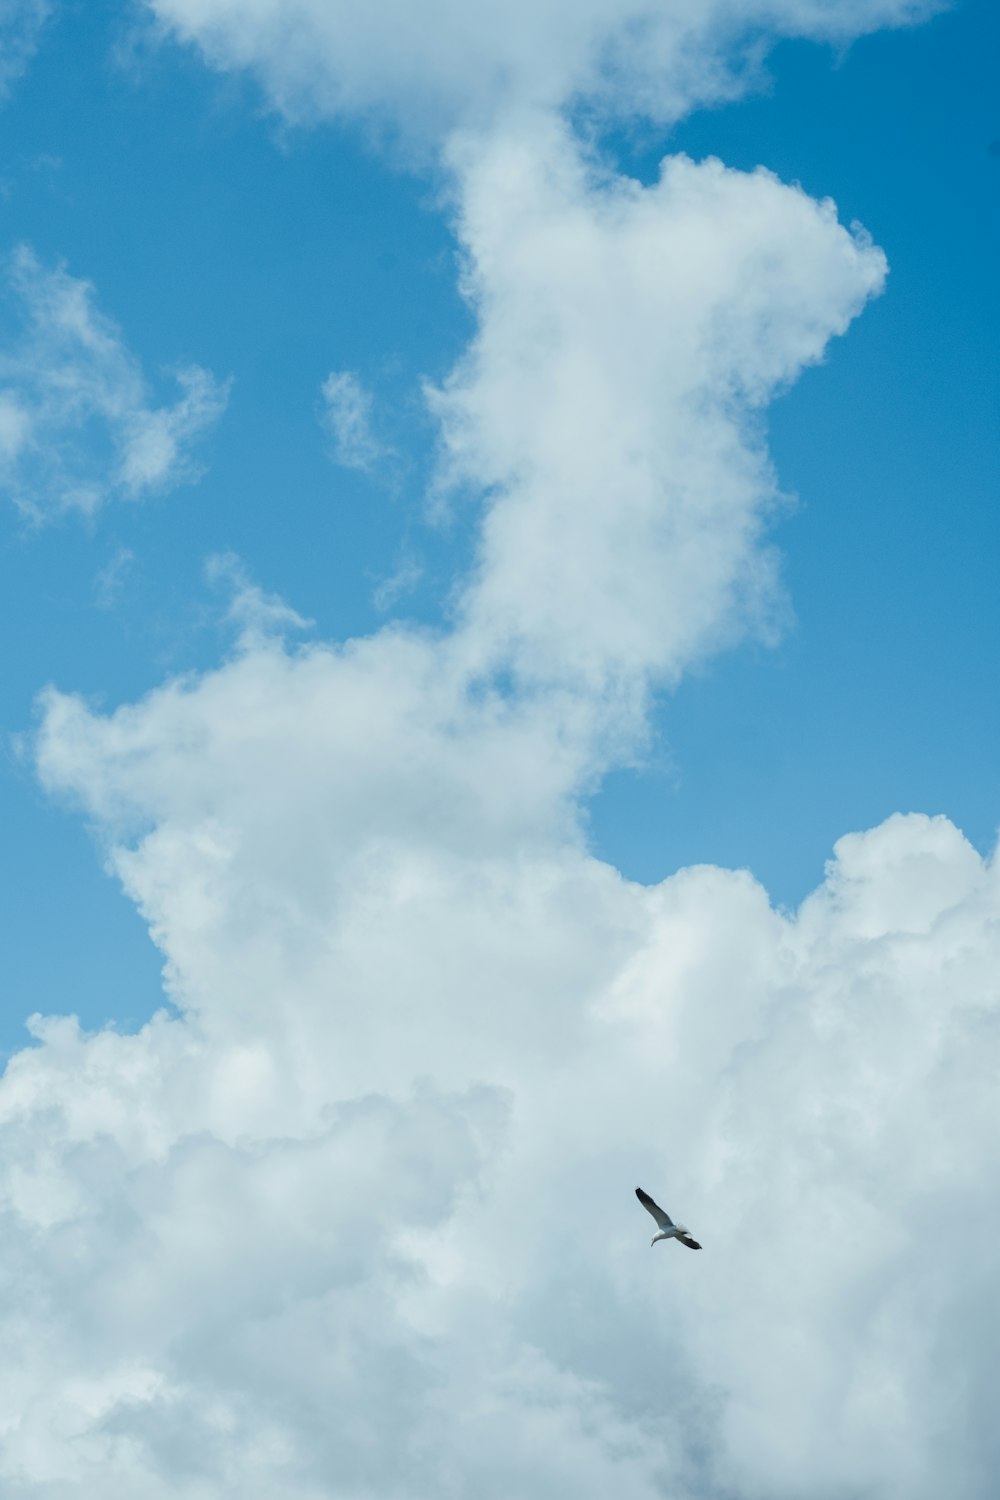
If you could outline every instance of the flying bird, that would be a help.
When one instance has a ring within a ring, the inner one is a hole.
[[[652,1239],[651,1246],[660,1240],[676,1239],[689,1248],[697,1250],[703,1247],[691,1237],[685,1226],[673,1223],[669,1216],[638,1186],[635,1191],[639,1201],[652,1216],[658,1225],[659,1231]]]

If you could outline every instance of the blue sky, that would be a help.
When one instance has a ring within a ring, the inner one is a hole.
[[[424,503],[434,433],[420,398],[420,379],[441,380],[460,352],[472,325],[455,286],[456,248],[434,174],[415,175],[379,153],[356,127],[328,123],[316,130],[280,124],[246,80],[211,73],[184,49],[136,40],[133,17],[108,4],[66,7],[52,16],[34,60],[5,103],[3,239],[94,283],[100,303],[151,376],[189,359],[235,381],[229,409],[202,446],[203,477],[170,495],[35,527],[8,507],[3,533],[5,657],[4,854],[13,901],[3,983],[6,1044],[17,1044],[25,1014],[71,1007],[89,1020],[134,1024],[159,1003],[159,961],[139,920],[102,873],[85,830],[40,791],[9,740],[31,728],[34,695],[49,682],[115,706],[170,675],[212,663],[226,646],[219,601],[202,576],[206,556],[230,550],[329,638],[366,633],[381,621],[372,593],[408,561],[422,572],[393,608],[420,620],[439,620],[450,577],[468,555],[467,516],[430,526]],[[836,837],[903,809],[947,813],[985,853],[997,828],[998,693],[996,328],[1000,126],[990,88],[999,20],[985,0],[969,0],[919,28],[864,37],[843,54],[802,41],[781,42],[770,59],[768,86],[730,106],[697,112],[676,127],[609,133],[605,148],[623,170],[650,181],[664,152],[680,150],[749,170],[761,163],[862,222],[889,254],[889,290],[768,413],[769,439],[781,487],[796,503],[774,529],[793,615],[776,647],[745,645],[709,661],[660,704],[644,768],[613,770],[589,806],[592,844],[625,872],[647,883],[697,861],[750,867],[778,901],[794,906],[817,883]],[[391,463],[375,477],[333,465],[317,419],[319,385],[330,367],[355,369],[374,392]],[[118,559],[115,584],[102,595],[100,580]]]
[[[1000,19],[986,0],[617,0],[8,0],[0,5],[0,403],[3,911],[0,1103],[0,1427],[3,1500],[343,1500],[607,1500],[992,1500],[998,1468],[1000,943],[997,292],[1000,126],[993,94]],[[636,1183],[687,1225],[703,1251],[649,1241]]]

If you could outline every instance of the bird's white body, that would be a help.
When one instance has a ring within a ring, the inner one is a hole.
[[[685,1226],[679,1225],[673,1225],[669,1229],[665,1229],[657,1233],[651,1240],[651,1246],[661,1240],[667,1240],[673,1238],[678,1238],[689,1233]]]

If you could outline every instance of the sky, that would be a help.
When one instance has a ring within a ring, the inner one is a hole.
[[[0,1194],[5,1286],[2,1487],[20,1497],[546,1497],[705,1500],[991,1495],[999,1456],[988,1394],[995,1386],[1000,887],[997,282],[1000,132],[993,87],[1000,20],[986,0],[939,6],[908,0],[534,0],[503,7],[296,0],[8,0],[0,6],[0,395],[3,951]],[[636,1181],[690,1225],[704,1253],[648,1244]]]

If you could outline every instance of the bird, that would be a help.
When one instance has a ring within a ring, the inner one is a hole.
[[[661,1209],[651,1197],[637,1186],[635,1192],[639,1201],[653,1217],[660,1230],[652,1239],[651,1246],[661,1240],[676,1239],[689,1248],[696,1250],[703,1248],[698,1241],[693,1239],[685,1226],[673,1223],[669,1216]]]

